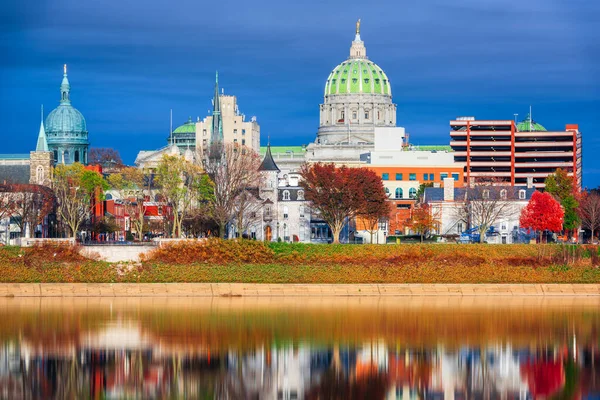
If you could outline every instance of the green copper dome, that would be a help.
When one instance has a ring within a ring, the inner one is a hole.
[[[45,129],[50,139],[58,136],[63,136],[71,134],[80,134],[87,133],[87,129],[85,120],[82,114],[70,104],[70,86],[67,75],[65,66],[62,83],[60,88],[61,92],[61,97],[59,106],[50,113],[46,119],[45,124]]]
[[[345,61],[333,69],[327,80],[325,88],[325,95],[344,94],[362,94],[360,93],[391,95],[391,89],[388,77],[378,65],[367,59],[350,59]]]
[[[186,123],[176,128],[173,132],[173,134],[194,133],[195,135],[196,130],[196,126],[195,122],[192,121],[191,116]]]
[[[533,120],[532,119],[530,115],[528,114],[525,119],[517,124],[517,130],[521,132],[543,131],[547,131],[547,129],[543,126],[541,124],[537,123]]]

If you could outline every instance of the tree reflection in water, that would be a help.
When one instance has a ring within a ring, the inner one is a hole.
[[[600,313],[596,302],[505,304],[501,306],[447,301],[437,305],[424,302],[351,301],[295,302],[227,301],[193,302],[189,300],[85,301],[79,303],[0,299],[0,398],[140,398],[297,399],[524,399],[532,398],[583,399],[600,397],[600,354],[598,348],[598,328]]]

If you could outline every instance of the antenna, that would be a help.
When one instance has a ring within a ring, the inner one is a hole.
[[[529,131],[533,131],[533,124],[532,111],[532,107],[530,104],[529,119]]]
[[[516,113],[514,115],[514,119],[516,125],[518,118],[518,114]]]
[[[43,114],[44,116],[43,109],[43,103],[41,106],[41,118],[42,124],[44,119]]]
[[[172,119],[172,109],[170,109],[170,143],[172,146],[173,142],[173,138]]]

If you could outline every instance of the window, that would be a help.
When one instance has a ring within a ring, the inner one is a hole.
[[[234,129],[233,132],[235,134],[237,134],[237,129]]]
[[[246,140],[244,139],[242,139],[242,145],[245,145],[246,144]]]
[[[205,129],[203,129],[203,136],[207,136],[207,130]]]
[[[428,181],[429,175],[426,173],[423,174],[423,179],[424,181]]]
[[[42,185],[44,181],[44,169],[42,166],[38,166],[36,170],[36,179],[38,184]]]
[[[74,162],[78,162],[80,161],[79,156],[79,152],[77,149],[74,153]]]
[[[355,121],[357,118],[357,112],[355,111],[353,111],[352,116],[352,117]]]
[[[463,232],[463,222],[458,222],[457,225],[457,233],[459,233],[459,234]]]
[[[389,198],[390,195],[390,191],[389,188],[385,187],[384,189],[386,194]]]
[[[526,194],[525,190],[519,190],[519,199],[524,200],[526,198]]]
[[[297,200],[304,200],[304,190],[299,190],[297,193]]]
[[[341,111],[341,119],[343,120],[345,117],[345,112],[343,111]]]
[[[399,181],[403,180],[403,174],[401,173],[396,173],[396,180]]]
[[[364,81],[365,84],[369,84],[369,79],[367,78],[365,78]]]
[[[289,214],[289,210],[287,206],[284,206],[283,209],[283,217],[284,219],[288,219]]]
[[[442,181],[446,178],[448,178],[448,173],[442,173],[441,172],[440,177]]]
[[[414,188],[410,188],[409,191],[409,197],[410,199],[414,199],[416,198],[417,190]]]
[[[382,180],[389,180],[389,173],[382,173]]]
[[[412,181],[416,181],[416,173],[410,173],[409,176],[409,180]]]
[[[54,161],[57,162],[58,160],[58,154],[57,150],[55,150],[53,151]]]
[[[283,191],[282,199],[284,200],[288,200],[289,202],[290,198],[290,192],[288,190],[284,190],[286,191]]]
[[[299,216],[300,218],[304,218],[304,208],[301,204],[299,207]]]
[[[452,173],[452,179],[453,177],[454,181],[458,181],[459,179],[459,174],[457,173]]]
[[[244,129],[242,129],[242,135],[245,135],[246,134],[246,130]]]
[[[507,197],[507,193],[506,189],[502,189],[500,192],[500,198],[502,199],[506,199]]]
[[[364,117],[365,119],[369,119],[369,112],[367,111],[365,111]]]
[[[434,181],[435,180],[434,178],[434,174],[432,173],[429,174],[429,179],[430,181]]]
[[[489,189],[484,189],[482,192],[482,198],[485,199],[489,199]]]
[[[402,188],[396,188],[395,193],[395,198],[398,199],[402,199],[403,197],[403,192]]]
[[[237,138],[235,138],[234,141],[234,143],[237,143]]]
[[[69,153],[66,149],[63,154],[63,160],[64,164],[69,164]]]

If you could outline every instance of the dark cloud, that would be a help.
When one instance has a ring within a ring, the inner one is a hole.
[[[39,122],[39,104],[44,103],[48,111],[57,104],[62,63],[69,63],[73,104],[85,114],[93,145],[117,147],[131,163],[139,150],[163,147],[169,128],[169,109],[173,109],[175,123],[183,123],[189,116],[202,118],[210,107],[215,70],[220,70],[220,81],[226,92],[236,94],[242,112],[258,117],[264,140],[268,134],[273,144],[301,144],[314,140],[324,82],[330,70],[347,57],[356,18],[363,18],[362,33],[369,57],[379,64],[391,79],[399,124],[407,127],[414,143],[448,143],[448,120],[458,115],[474,115],[481,118],[511,118],[516,113],[523,117],[532,104],[536,118],[549,128],[563,129],[565,123],[579,123],[584,135],[584,176],[587,186],[600,185],[600,175],[588,155],[600,151],[600,143],[594,138],[600,103],[600,51],[597,30],[600,14],[600,3],[594,0],[485,0],[371,1],[367,6],[334,0],[289,2],[271,0],[255,2],[232,1],[202,2],[189,0],[159,1],[82,2],[77,0],[24,0],[5,3],[0,10],[0,68],[1,152],[27,152],[34,144]]]

